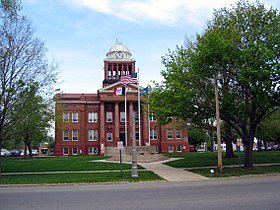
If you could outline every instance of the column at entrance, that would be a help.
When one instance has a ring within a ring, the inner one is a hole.
[[[105,141],[106,143],[105,134],[105,113],[104,102],[100,102],[100,154],[103,155],[104,155],[105,151]]]
[[[115,102],[115,115],[114,113],[115,117],[115,121],[114,119],[115,123],[115,130],[114,134],[115,132],[114,138],[117,142],[118,141],[120,140],[119,129],[119,121],[120,123],[119,114],[119,103],[117,102]]]
[[[143,130],[142,128],[143,132],[143,146],[148,145],[149,145],[150,141],[149,143],[149,124],[148,113],[145,113],[144,111],[143,116]]]
[[[128,120],[129,118],[128,123],[129,121],[128,132],[128,146],[132,146],[132,122],[133,106],[133,102],[131,101],[129,101],[129,115]]]

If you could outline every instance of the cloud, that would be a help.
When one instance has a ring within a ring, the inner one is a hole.
[[[178,24],[178,22],[191,25],[197,25],[201,26],[205,23],[205,19],[209,19],[213,13],[213,9],[218,9],[218,8],[231,6],[237,2],[237,0],[191,0],[185,1],[187,0],[70,0],[77,5],[86,7],[99,12],[118,17],[125,20],[134,22],[143,23],[154,23],[168,25],[174,25]],[[279,4],[276,0],[267,0],[262,2],[264,2],[268,5],[274,4],[272,5]],[[255,2],[255,0],[250,0],[250,2]]]

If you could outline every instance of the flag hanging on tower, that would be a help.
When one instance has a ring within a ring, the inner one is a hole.
[[[131,84],[133,83],[137,83],[137,73],[136,73],[129,75],[125,75],[121,76],[120,80],[123,85]]]
[[[125,95],[125,90],[126,92],[125,87],[126,86],[121,86],[123,87],[118,87],[114,88],[114,95]]]

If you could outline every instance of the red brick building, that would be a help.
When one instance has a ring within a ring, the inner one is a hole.
[[[189,152],[189,147],[186,129],[182,129],[171,124],[164,126],[157,126],[157,120],[152,117],[152,113],[148,120],[148,113],[145,113],[142,106],[140,110],[140,136],[139,133],[138,96],[138,88],[137,84],[127,84],[126,101],[127,125],[125,126],[125,96],[114,95],[114,88],[122,86],[120,79],[121,75],[130,75],[135,73],[135,61],[127,47],[118,41],[109,50],[104,61],[104,75],[103,86],[97,93],[87,94],[73,94],[69,93],[56,95],[56,116],[55,139],[55,148],[54,152],[56,156],[69,155],[78,155],[82,154],[89,155],[103,155],[106,147],[117,147],[119,141],[125,146],[132,146],[132,115],[134,111],[136,115],[136,146],[156,146],[157,152]],[[127,139],[126,134],[126,126],[127,127]],[[143,100],[143,95],[140,99]]]

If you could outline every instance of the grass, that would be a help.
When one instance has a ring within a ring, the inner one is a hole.
[[[215,171],[214,175],[210,173],[210,168],[192,169],[186,169],[189,171],[200,174],[207,177],[222,177],[239,176],[253,174],[263,174],[280,173],[280,165],[262,166],[256,166],[251,169],[243,169],[244,163],[244,152],[234,153],[239,157],[234,159],[229,159],[223,158],[223,172],[218,174],[217,169],[217,152],[211,153],[210,151],[205,153],[196,153],[174,154],[166,154],[166,156],[178,158],[182,158],[183,159],[165,163],[165,164],[173,167],[180,168],[208,167],[212,166]],[[261,152],[253,152],[253,163],[256,164],[276,164],[274,163],[280,164],[280,151],[265,151]],[[239,167],[229,167],[229,165],[236,165]]]
[[[122,178],[120,178],[120,173],[115,172],[103,173],[104,172],[96,173],[85,173],[63,174],[46,174],[34,175],[36,174],[28,175],[16,175],[2,176],[0,179],[0,184],[43,184],[66,183],[84,183],[107,182],[121,182],[125,181],[132,182],[145,181],[160,180],[161,178],[152,172],[144,171],[138,171],[138,177],[134,178],[131,177],[131,172],[122,172]]]
[[[189,171],[200,174],[207,177],[225,177],[240,176],[244,175],[261,174],[269,174],[280,173],[280,166],[278,165],[273,166],[257,167],[253,167],[255,168],[245,170],[244,168],[240,168],[236,167],[233,168],[229,167],[224,167],[222,173],[218,173],[216,169],[214,174],[212,174],[210,173],[210,169],[192,169],[187,171]]]
[[[74,156],[70,157],[56,157],[42,158],[38,157],[29,159],[17,158],[2,158],[2,173],[13,172],[44,172],[65,171],[89,171],[112,170],[117,170],[121,167],[119,163],[113,163],[93,162],[91,161],[105,159],[109,157],[91,156]],[[131,169],[131,164],[123,164],[123,169]]]
[[[4,175],[0,177],[0,184],[39,184],[62,183],[81,183],[104,182],[112,182],[127,181],[131,182],[161,180],[161,178],[152,172],[146,171],[138,171],[139,178],[131,177],[131,172],[125,171],[122,172],[122,178],[120,178],[120,172],[110,171],[112,172],[102,172],[108,170],[120,170],[120,163],[92,162],[94,161],[107,158],[109,157],[91,156],[73,156],[71,157],[46,157],[42,158],[38,157],[30,159],[16,158],[1,158],[1,165],[2,173],[19,173],[16,175]],[[122,170],[131,170],[131,164],[122,164]],[[19,174],[21,172],[44,172],[47,174]],[[46,172],[58,172],[58,171],[63,173],[55,174],[49,174]],[[138,165],[138,169],[142,169],[144,168]],[[66,173],[70,171],[72,173]]]
[[[191,153],[169,154],[164,154],[169,157],[179,158],[183,158],[183,159],[166,163],[166,165],[168,165],[177,168],[199,167],[210,166],[216,166],[217,164],[217,152],[207,152],[203,153]],[[253,160],[254,164],[276,163],[280,163],[280,151],[265,151],[261,152],[254,152],[253,155]],[[230,159],[223,158],[223,164],[224,166],[229,165],[243,165],[244,163],[244,152],[237,152],[239,153],[234,153],[240,158]],[[225,155],[224,153],[223,156]]]
[[[71,157],[56,157],[42,158],[38,157],[30,159],[16,158],[1,158],[1,165],[2,173],[39,172],[54,172],[61,171],[65,173],[58,174],[32,174],[28,175],[24,174],[0,176],[0,184],[40,184],[63,183],[81,183],[104,182],[113,182],[126,181],[130,182],[145,181],[161,180],[161,178],[152,172],[138,170],[139,178],[131,178],[131,172],[124,170],[131,170],[131,164],[122,164],[123,174],[122,180],[120,177],[120,173],[115,171],[103,172],[106,170],[120,170],[120,164],[118,163],[94,162],[94,161],[107,158],[109,157],[91,156],[73,156]],[[210,177],[220,177],[237,176],[251,174],[280,173],[280,166],[255,167],[250,170],[244,170],[243,168],[239,167],[234,168],[225,166],[232,165],[243,165],[244,159],[244,153],[235,153],[241,158],[231,159],[227,159],[223,158],[223,174],[216,173],[210,175],[210,169],[190,169],[190,171]],[[207,153],[192,153],[170,154],[165,154],[166,156],[183,158],[180,160],[165,163],[170,166],[180,168],[188,168],[214,166],[216,169],[217,161],[217,153],[205,152]],[[280,163],[280,151],[272,151],[268,152],[254,152],[254,164],[275,163]],[[137,169],[143,169],[140,165]]]

